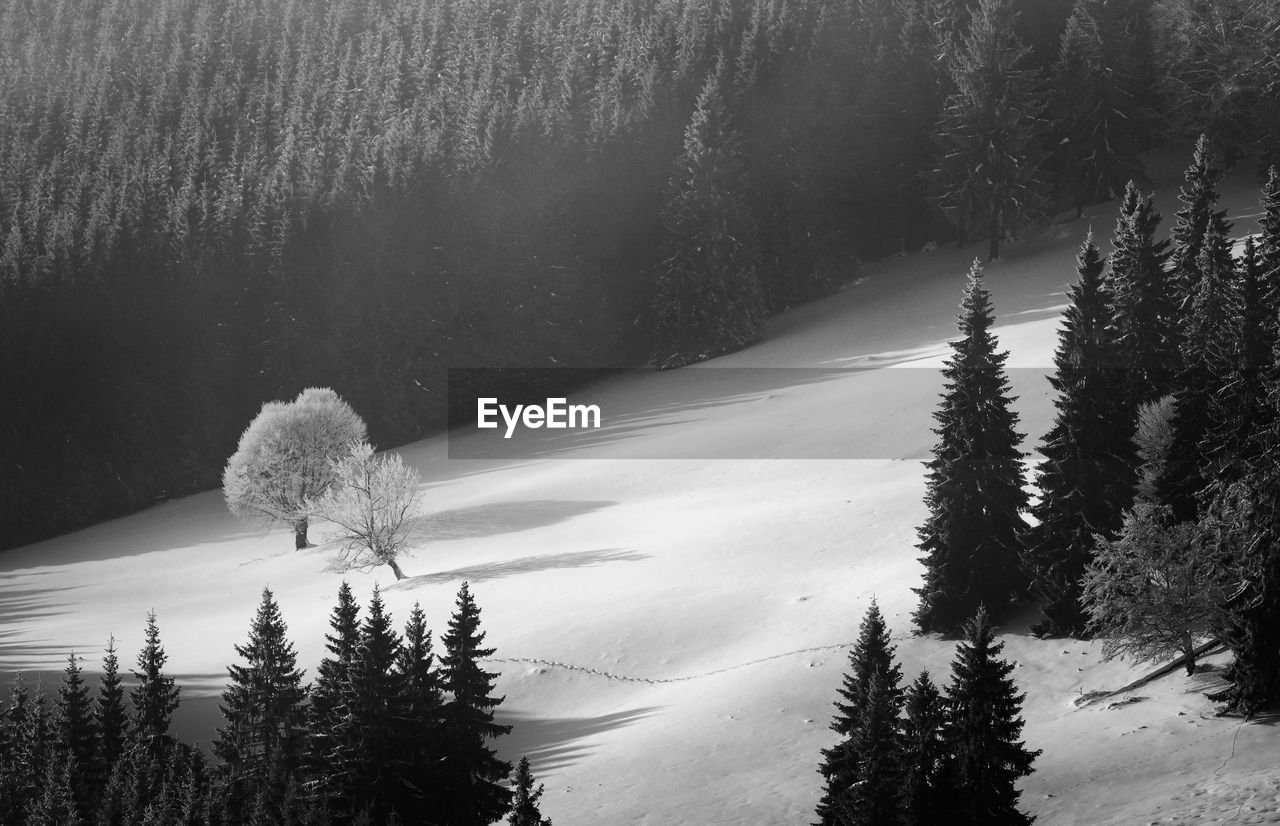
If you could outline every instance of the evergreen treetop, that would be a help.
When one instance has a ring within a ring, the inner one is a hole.
[[[945,718],[945,708],[942,696],[927,671],[923,671],[906,691],[904,704],[902,801],[904,826],[929,826],[942,821],[944,814],[945,787],[942,772],[946,762],[946,752],[942,737]]]
[[[1229,237],[1230,225],[1226,220],[1226,211],[1214,209],[1219,199],[1218,186],[1222,177],[1206,135],[1202,134],[1196,143],[1192,162],[1184,174],[1185,182],[1180,190],[1179,200],[1184,206],[1177,212],[1172,234],[1172,277],[1176,286],[1179,304],[1184,314],[1190,314],[1192,303],[1196,297],[1202,275],[1202,252],[1205,248],[1205,237]],[[1222,265],[1221,250],[1215,250],[1216,264]]]
[[[551,820],[542,817],[538,803],[544,791],[542,783],[534,788],[535,783],[527,756],[522,756],[516,766],[514,781],[514,794],[511,811],[508,821],[509,826],[551,826]]]
[[[132,724],[134,736],[143,742],[151,743],[154,748],[165,744],[173,713],[179,705],[180,690],[173,677],[162,672],[168,658],[160,641],[159,631],[154,612],[148,612],[144,646],[137,658],[137,669],[132,672],[137,683],[130,693],[134,714]]]

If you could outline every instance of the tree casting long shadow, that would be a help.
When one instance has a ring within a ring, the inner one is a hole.
[[[634,562],[649,559],[648,555],[629,550],[611,549],[596,550],[542,555],[490,563],[486,563],[445,571],[408,577],[383,590],[410,590],[424,585],[441,584],[456,581],[477,582],[519,574],[550,570],[590,567],[612,562]]]

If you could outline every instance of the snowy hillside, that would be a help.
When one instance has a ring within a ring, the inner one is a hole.
[[[873,595],[889,619],[908,680],[925,666],[943,683],[954,642],[910,635],[909,617],[921,571],[913,544],[924,513],[922,466],[934,439],[928,428],[965,271],[976,248],[946,249],[868,266],[848,289],[775,319],[763,344],[680,372],[617,376],[581,394],[604,411],[604,429],[524,460],[448,460],[444,436],[399,450],[422,474],[428,521],[401,583],[386,569],[347,575],[362,603],[377,583],[398,623],[419,600],[439,634],[461,580],[470,581],[501,670],[502,716],[516,728],[499,746],[509,759],[527,753],[547,790],[542,810],[558,824],[807,824],[820,791],[819,750],[836,739],[826,726],[857,624]],[[110,633],[128,664],[141,644],[145,611],[155,609],[184,697],[180,734],[207,742],[217,721],[214,697],[266,584],[274,590],[304,664],[314,670],[340,578],[327,570],[333,548],[294,550],[287,530],[258,531],[230,517],[218,492],[209,492],[0,556],[0,671],[56,671],[72,649],[94,670]],[[1027,744],[1045,751],[1024,786],[1024,806],[1046,823],[1280,822],[1274,726],[1214,718],[1203,693],[1215,684],[1211,674],[1169,676],[1140,690],[1132,703],[1074,706],[1082,692],[1124,685],[1144,670],[1122,662],[1100,663],[1100,645],[1029,637],[1026,618],[1002,630],[1008,656],[1020,663],[1014,676],[1026,693]],[[1051,404],[1045,377],[1076,249],[1091,221],[1100,242],[1112,232],[1114,205],[1102,205],[1083,218],[1018,243],[986,270],[1030,450],[1049,424]],[[1254,229],[1257,185],[1250,170],[1231,174],[1223,194],[1238,235]],[[1167,230],[1184,153],[1154,165]],[[804,369],[728,372],[744,367]]]

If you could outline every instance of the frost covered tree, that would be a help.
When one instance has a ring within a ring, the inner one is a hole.
[[[1105,657],[1130,656],[1141,662],[1179,655],[1185,656],[1187,674],[1195,673],[1194,649],[1220,623],[1222,605],[1230,594],[1225,572],[1234,564],[1228,552],[1218,543],[1206,541],[1206,532],[1199,523],[1176,521],[1170,507],[1140,500],[1127,515],[1117,539],[1100,538],[1093,561],[1085,573],[1082,601],[1090,618],[1090,630],[1104,638]]]
[[[1035,820],[1018,808],[1020,793],[1015,786],[1018,780],[1033,773],[1032,764],[1041,751],[1028,749],[1021,739],[1024,722],[1020,714],[1026,696],[1018,693],[1011,676],[1015,665],[999,657],[1004,643],[997,643],[985,610],[981,610],[965,626],[965,638],[959,643],[952,666],[952,680],[946,691],[946,718],[943,737],[948,754],[946,781],[950,790],[945,823],[961,826],[1023,826]]]
[[[1179,193],[1179,200],[1183,206],[1177,213],[1172,233],[1171,274],[1182,315],[1188,322],[1194,318],[1193,304],[1197,299],[1201,280],[1207,269],[1202,253],[1207,249],[1212,256],[1209,266],[1217,270],[1229,270],[1231,263],[1229,247],[1213,246],[1213,239],[1229,238],[1231,225],[1226,219],[1226,210],[1215,209],[1220,197],[1218,189],[1223,174],[1216,164],[1216,157],[1210,148],[1207,136],[1201,134],[1195,146],[1192,162],[1184,174],[1185,182]]]
[[[364,443],[367,435],[366,425],[353,409],[329,388],[307,388],[292,402],[267,402],[241,436],[237,449],[228,461],[223,474],[223,493],[229,509],[238,516],[285,522],[294,529],[296,549],[308,546],[308,502],[324,494],[334,478],[333,462],[349,452],[352,444]]]
[[[968,277],[958,320],[961,337],[951,343],[953,354],[943,369],[946,385],[935,417],[938,440],[927,468],[927,521],[918,531],[925,573],[914,618],[921,632],[957,630],[984,603],[1000,616],[1024,590],[1026,585],[1019,558],[1027,496],[1023,488],[1021,441],[1004,366],[1008,354],[997,352],[990,295],[982,285],[980,264],[975,260]]]
[[[656,330],[653,363],[660,368],[672,368],[735,350],[752,342],[761,334],[765,305],[758,273],[759,263],[758,232],[750,212],[742,140],[729,121],[725,72],[723,65],[709,75],[699,95],[691,121],[685,133],[684,148],[668,186],[667,202],[661,218],[669,237],[658,272],[655,302]]]
[[[398,580],[405,577],[396,559],[404,552],[410,538],[413,518],[417,515],[419,475],[396,454],[376,455],[368,443],[359,443],[351,446],[347,455],[332,463],[333,481],[324,493],[308,505],[306,512],[332,523],[336,529],[335,538],[342,544],[339,560],[343,570],[368,570],[384,564],[390,567]]]
[[[980,237],[988,238],[990,259],[999,258],[1002,240],[1019,224],[1038,211],[1044,198],[1038,172],[1042,159],[1038,146],[1044,127],[1040,117],[1045,99],[1033,69],[1023,67],[1030,50],[1021,43],[1015,31],[1017,16],[1013,0],[980,0],[973,12],[966,34],[951,52],[949,70],[955,91],[947,100],[936,131],[940,155],[930,181],[936,203],[960,231],[963,240]]]
[[[1056,372],[1049,381],[1057,393],[1055,422],[1041,445],[1042,462],[1037,467],[1037,484],[1042,497],[1030,510],[1038,523],[1027,531],[1023,559],[1045,619],[1038,631],[1061,636],[1083,631],[1088,620],[1079,602],[1081,576],[1092,555],[1095,533],[1109,534],[1117,530],[1134,493],[1136,458],[1132,438],[1133,418],[1123,398],[1123,371],[1108,367],[1113,351],[1111,314],[1102,285],[1104,262],[1090,235],[1083,244],[1077,260],[1077,282],[1069,291],[1070,306],[1066,310],[1054,359]]]

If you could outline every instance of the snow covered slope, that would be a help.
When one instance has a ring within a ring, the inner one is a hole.
[[[603,409],[606,428],[524,459],[449,460],[444,437],[423,440],[399,452],[422,473],[428,519],[418,549],[402,566],[411,578],[396,584],[387,569],[347,576],[362,602],[377,583],[398,621],[420,600],[436,633],[444,628],[460,581],[471,581],[497,661],[503,715],[516,729],[500,746],[511,759],[527,753],[547,789],[543,811],[558,824],[807,824],[819,793],[819,749],[832,743],[831,705],[859,619],[874,595],[891,625],[908,680],[924,666],[945,683],[953,642],[910,636],[909,617],[921,571],[913,544],[922,515],[922,463],[933,442],[930,417],[967,265],[976,248],[947,249],[866,267],[859,281],[836,295],[778,317],[759,346],[682,372],[617,376],[580,395]],[[109,633],[115,635],[126,664],[141,645],[145,611],[154,609],[185,697],[181,734],[208,742],[216,722],[215,696],[266,584],[275,591],[304,664],[314,670],[340,577],[327,570],[332,548],[294,551],[287,530],[258,531],[232,519],[215,491],[0,555],[0,672],[56,670],[72,649],[96,666]],[[1003,630],[1026,700],[1027,741],[1045,752],[1025,785],[1024,805],[1046,823],[1280,822],[1277,734],[1270,725],[1215,719],[1201,693],[1213,685],[1212,674],[1170,677],[1141,690],[1139,702],[1074,707],[1084,691],[1122,686],[1138,671],[1127,663],[1101,663],[1096,644],[1037,640],[1026,633],[1027,620]],[[1007,248],[1007,258],[986,268],[1002,345],[1008,348],[1028,450],[1049,426],[1051,400],[1045,380],[1077,246],[1091,222],[1100,241],[1110,235],[1116,209],[1111,205]],[[1224,200],[1241,233],[1254,230],[1257,182],[1244,170],[1231,176]],[[1157,164],[1159,206],[1173,215],[1180,168],[1189,152]],[[748,366],[805,370],[727,371]]]

